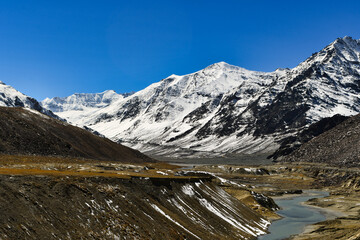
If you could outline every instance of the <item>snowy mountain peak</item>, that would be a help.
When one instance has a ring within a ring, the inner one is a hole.
[[[212,64],[206,68],[204,69],[211,68],[216,68],[216,67],[220,68],[224,68],[230,66],[231,66],[231,65],[223,61],[222,61]]]
[[[251,71],[234,65],[232,65],[227,63],[223,61],[215,63],[211,65],[210,65],[202,70],[201,70],[198,72],[202,71],[204,72],[217,70],[224,71],[238,70],[247,71]]]
[[[175,78],[179,77],[179,75],[173,74],[168,77],[167,76],[167,80],[169,78]]]
[[[334,71],[334,68],[339,67],[343,68],[343,67],[347,66],[351,68],[359,69],[354,65],[358,65],[360,61],[360,40],[356,40],[350,37],[346,37],[342,38],[339,38],[334,41],[328,45],[320,51],[315,53],[303,62],[293,69],[296,72],[300,73],[316,66],[320,66],[321,64],[321,69],[332,72]]]
[[[338,50],[355,51],[359,51],[360,40],[357,40],[352,38],[348,36],[345,37],[336,39],[336,40],[332,43],[328,45],[329,46],[324,49],[333,48],[334,48]]]
[[[355,39],[350,36],[346,36],[342,38],[338,38],[333,42],[340,42],[341,40],[348,43],[351,42],[349,43],[354,42],[359,42],[359,40]]]
[[[280,73],[290,71],[290,68],[277,68],[275,71],[276,73]]]
[[[0,106],[5,107],[22,107],[35,110],[42,113],[54,118],[61,119],[52,112],[42,107],[38,101],[18,91],[11,86],[10,85],[6,85],[4,82],[0,81]]]

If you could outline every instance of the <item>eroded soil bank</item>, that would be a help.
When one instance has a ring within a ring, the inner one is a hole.
[[[194,173],[187,173],[172,166],[159,163],[140,165],[126,164],[115,162],[101,162],[59,158],[47,159],[42,159],[35,157],[19,157],[19,159],[0,159],[0,239],[187,239],[254,239],[261,234],[265,233],[269,222],[266,218],[252,208],[236,199],[217,184],[216,177],[208,174]]]

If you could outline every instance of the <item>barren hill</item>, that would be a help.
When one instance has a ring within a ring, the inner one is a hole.
[[[34,155],[77,157],[102,160],[109,160],[125,162],[136,162],[155,161],[140,152],[113,142],[108,139],[96,136],[88,131],[70,125],[55,119],[49,117],[34,110],[22,108],[18,108],[0,107],[0,153],[7,154]]]
[[[360,115],[357,115],[345,121],[333,128],[316,137],[304,144],[298,149],[283,159],[283,161],[300,162],[318,162],[327,163],[332,165],[352,167],[353,166],[360,166]]]

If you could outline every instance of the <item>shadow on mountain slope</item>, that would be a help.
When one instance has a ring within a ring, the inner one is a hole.
[[[70,125],[42,114],[36,111],[22,108],[14,108],[0,107],[0,153],[6,154],[25,155],[63,156],[74,157],[78,157],[101,160],[109,160],[125,162],[148,162],[155,161],[140,152],[116,143],[108,139],[96,136],[88,131]]]

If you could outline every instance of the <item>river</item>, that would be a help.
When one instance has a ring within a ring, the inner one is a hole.
[[[297,196],[289,198],[280,198],[274,199],[276,203],[282,209],[276,212],[284,218],[273,222],[268,229],[269,233],[258,238],[260,240],[279,240],[286,239],[292,235],[299,234],[303,232],[306,226],[312,224],[326,220],[327,216],[329,217],[324,210],[302,204],[312,198],[320,198],[325,197],[329,195],[329,193],[324,191],[305,191],[304,194]]]

